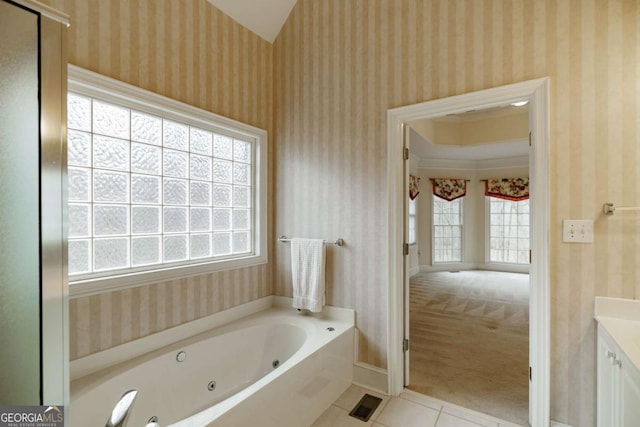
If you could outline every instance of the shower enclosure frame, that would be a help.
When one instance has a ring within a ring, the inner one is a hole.
[[[67,29],[71,23],[68,16],[51,7],[33,0],[1,0],[11,6],[36,15],[38,63],[38,116],[35,120],[39,123],[38,141],[19,141],[24,144],[35,143],[39,152],[39,217],[40,255],[39,312],[30,315],[39,317],[40,337],[40,352],[40,382],[39,399],[22,403],[28,405],[65,406],[65,416],[69,402],[69,324],[67,270],[67,224],[66,119],[67,63]]]

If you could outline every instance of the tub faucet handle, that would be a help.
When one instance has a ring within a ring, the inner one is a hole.
[[[117,403],[114,408],[107,422],[105,427],[124,427],[126,420],[137,394],[137,390],[130,390],[125,393]]]

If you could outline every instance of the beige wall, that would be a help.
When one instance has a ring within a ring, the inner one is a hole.
[[[464,121],[461,125],[462,135],[458,145],[476,145],[527,139],[529,132],[529,117],[527,112],[522,114],[516,114],[499,117],[488,118],[483,120]]]
[[[433,138],[429,140],[434,144],[443,145],[466,146],[494,143],[497,142],[504,142],[527,139],[529,131],[529,120],[528,113],[514,114],[506,116],[485,118],[481,120],[461,121],[433,120]]]
[[[73,64],[128,83],[267,130],[272,136],[273,114],[273,46],[247,30],[203,0],[46,0],[45,2],[70,15],[72,25],[69,29],[69,62]],[[250,268],[187,278],[94,296],[72,299],[70,303],[70,356],[72,360],[228,308],[271,294],[269,268],[265,265]]]
[[[600,214],[602,203],[609,201],[630,206],[640,204],[640,188],[637,164],[640,160],[638,111],[640,106],[640,6],[636,0],[299,0],[275,44],[276,163],[276,231],[291,235],[346,239],[347,247],[331,250],[328,268],[329,304],[356,308],[358,326],[362,332],[359,360],[386,367],[387,224],[386,219],[386,110],[390,108],[545,76],[551,79],[550,117],[551,265],[552,418],[578,427],[594,425],[595,391],[593,296],[640,297],[640,225],[633,213],[606,218]],[[560,222],[566,218],[595,220],[595,240],[593,245],[562,244]],[[286,246],[277,244],[274,289],[280,295],[290,294]]]

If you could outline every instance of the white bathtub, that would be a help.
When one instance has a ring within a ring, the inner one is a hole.
[[[272,308],[109,368],[74,380],[71,385],[71,419],[73,427],[104,425],[115,404],[126,391],[133,389],[139,391],[127,421],[127,427],[143,427],[154,415],[161,426],[225,426],[246,426],[301,427],[310,425],[351,383],[353,372],[353,322],[302,315],[291,309]],[[187,356],[183,362],[177,362],[177,356],[182,350]]]

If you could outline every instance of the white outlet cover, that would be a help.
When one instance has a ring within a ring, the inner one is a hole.
[[[572,243],[593,243],[593,220],[563,220],[563,242]]]

